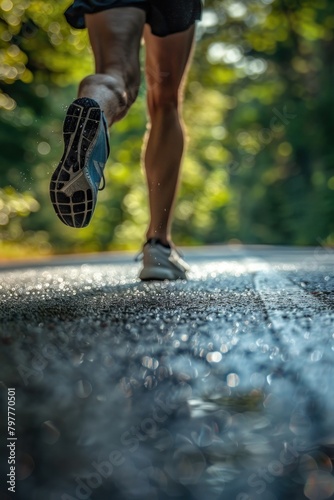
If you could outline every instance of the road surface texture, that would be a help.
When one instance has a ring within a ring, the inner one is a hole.
[[[304,249],[228,246],[186,251],[185,256],[193,267],[189,281],[142,283],[137,280],[139,265],[126,255],[107,255],[13,267],[3,266],[0,273],[1,313],[0,353],[1,433],[0,500],[168,500],[276,500],[303,499],[318,500],[334,498],[334,250],[321,248]],[[7,424],[7,388],[15,389],[15,440],[9,438]],[[8,456],[15,457],[15,493],[10,492]]]

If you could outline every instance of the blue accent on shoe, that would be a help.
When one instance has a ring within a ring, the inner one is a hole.
[[[74,101],[68,109],[63,126],[64,152],[60,162],[52,176],[50,184],[50,195],[53,206],[58,217],[65,224],[79,229],[88,225],[92,217],[96,205],[98,193],[102,179],[103,185],[101,189],[105,187],[104,172],[105,165],[110,152],[107,123],[102,110],[95,100],[88,98],[79,98]]]

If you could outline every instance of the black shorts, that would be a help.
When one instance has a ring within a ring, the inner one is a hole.
[[[66,10],[65,15],[68,22],[72,27],[80,29],[85,28],[85,14],[89,14],[98,12],[112,8],[129,6],[143,9],[146,13],[146,22],[150,25],[153,34],[161,37],[184,31],[201,18],[201,13],[202,9],[201,0],[74,0],[73,4]]]

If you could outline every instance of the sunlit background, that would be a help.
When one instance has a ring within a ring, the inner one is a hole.
[[[203,18],[197,29],[197,46],[187,88],[184,108],[188,134],[188,151],[185,157],[180,195],[175,214],[174,237],[177,244],[194,245],[231,242],[296,245],[334,245],[334,239],[334,37],[334,3],[329,0],[262,0],[224,1],[206,0]],[[88,228],[79,230],[68,228],[58,221],[50,204],[48,192],[49,179],[62,153],[61,133],[63,116],[68,105],[76,95],[76,85],[81,78],[94,70],[86,32],[71,29],[62,15],[70,1],[0,0],[0,258],[47,255],[57,253],[101,251],[117,249],[138,249],[142,243],[148,219],[147,194],[140,162],[142,138],[146,128],[145,85],[143,81],[139,98],[127,117],[112,130],[111,155],[106,170],[107,188],[100,195],[93,221]]]

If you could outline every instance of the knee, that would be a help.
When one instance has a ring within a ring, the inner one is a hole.
[[[169,110],[178,111],[179,105],[179,97],[178,92],[169,87],[157,84],[150,88],[147,95],[148,107],[151,116],[153,116],[161,111],[165,112]]]

